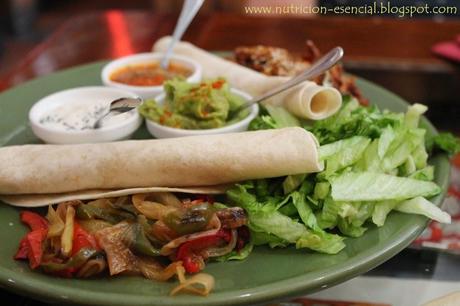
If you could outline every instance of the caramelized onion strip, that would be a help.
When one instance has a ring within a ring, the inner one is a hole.
[[[174,288],[172,290],[169,294],[173,296],[180,292],[192,293],[203,296],[207,296],[214,287],[215,285],[215,280],[213,276],[205,273],[199,273],[187,279],[183,276],[179,278],[180,284]]]
[[[145,199],[149,194],[138,194],[132,196],[132,202],[134,206],[139,212],[147,217],[147,218],[155,220],[161,220],[163,216],[164,216],[173,211],[176,210],[175,208],[170,206],[166,206],[162,204],[157,202],[147,201]]]

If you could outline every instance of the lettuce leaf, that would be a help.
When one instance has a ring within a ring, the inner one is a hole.
[[[214,258],[215,261],[222,262],[232,260],[242,260],[248,257],[252,251],[253,249],[254,244],[252,240],[244,246],[241,250],[237,251],[233,251],[225,255]]]
[[[251,122],[248,128],[250,130],[256,130],[273,129],[280,128],[297,126],[301,126],[300,121],[294,116],[290,113],[284,108],[279,106],[263,105],[265,106],[260,106],[260,111],[258,116],[253,120]]]
[[[281,239],[290,243],[295,243],[300,237],[306,233],[306,227],[302,224],[296,221],[289,217],[284,215],[277,211],[267,213],[263,211],[260,211],[249,213],[249,221],[250,219],[249,227],[252,231],[259,232],[263,232],[271,234]]]
[[[237,185],[227,191],[227,197],[232,203],[245,209],[248,212],[249,226],[255,245],[267,244],[271,247],[284,246],[287,244],[295,244],[299,248],[309,248],[321,252],[332,254],[339,251],[344,247],[343,238],[337,235],[324,232],[317,224],[316,219],[307,197],[308,193],[312,192],[312,188],[310,183],[307,181],[302,184],[299,190],[291,193],[283,199],[283,205],[287,206],[292,204],[298,212],[300,219],[304,224],[282,213],[278,210],[282,206],[278,206],[275,210],[271,209],[266,209],[266,204],[258,201],[257,197],[253,193],[255,188],[247,188],[251,186]]]
[[[430,147],[431,150],[438,150],[443,151],[450,155],[454,155],[460,153],[460,138],[457,137],[449,133],[444,132],[434,136],[430,139],[431,146]]]
[[[251,121],[248,127],[248,130],[257,130],[276,129],[277,125],[275,121],[271,116],[267,115],[260,115],[255,118],[255,119]]]
[[[406,129],[399,132],[395,138],[391,143],[384,156],[382,160],[382,166],[385,171],[390,171],[398,167],[404,163],[415,149],[422,144],[424,140],[425,130],[421,129],[412,129],[408,130]]]
[[[407,111],[406,112],[405,116],[404,121],[405,126],[409,128],[417,128],[419,124],[419,122],[421,115],[425,113],[428,109],[428,107],[424,105],[416,103],[410,106],[409,106]]]
[[[441,190],[439,186],[432,182],[417,180],[410,178],[399,177],[380,173],[366,172],[355,173],[353,172],[347,172],[330,180],[332,191],[332,198],[337,201],[372,201],[395,200],[404,200],[420,196],[429,197],[439,194]]]
[[[375,206],[372,214],[372,222],[379,227],[384,225],[384,223],[389,213],[397,206],[398,202],[390,200],[391,201],[388,201],[376,202],[374,206]]]
[[[272,234],[271,234],[264,232],[259,232],[251,231],[251,234],[252,240],[255,246],[263,245],[267,245],[272,248],[281,247],[287,247],[290,243]]]
[[[380,111],[376,106],[365,107],[361,107],[355,99],[347,99],[344,97],[344,104],[338,113],[324,120],[319,120],[311,127],[305,127],[314,134],[322,145],[330,143],[355,136],[365,136],[373,139],[379,137],[384,129],[388,126],[397,126],[403,124],[404,114],[385,112]],[[345,100],[349,100],[347,103]]]
[[[381,160],[378,155],[379,139],[374,139],[367,147],[363,153],[362,156],[353,167],[353,171],[358,172],[362,172],[366,171],[371,172],[383,172],[381,164]]]
[[[332,146],[337,146],[339,149],[333,154],[325,158],[326,162],[325,172],[322,172],[322,176],[327,177],[342,169],[355,163],[359,160],[366,149],[370,142],[369,138],[360,136],[356,136],[351,138],[333,143],[323,147]]]
[[[347,236],[352,237],[358,237],[362,236],[367,229],[368,228],[361,226],[363,225],[354,225],[353,223],[346,219],[340,218],[338,222],[338,227],[341,233],[342,233]]]
[[[291,127],[301,126],[299,120],[283,107],[281,106],[274,106],[266,104],[265,107],[268,113],[271,117],[275,121],[278,128]]]
[[[345,246],[344,241],[343,243],[344,238],[338,235],[334,234],[330,234],[323,231],[319,232],[307,231],[301,238],[297,240],[296,245],[296,249],[304,248],[308,248],[320,252],[328,254],[336,254],[342,250]]]
[[[409,178],[411,178],[419,180],[429,181],[433,181],[434,177],[434,167],[432,166],[426,166],[425,168],[418,170],[409,175]]]
[[[394,208],[398,211],[406,213],[423,215],[433,220],[443,223],[451,223],[451,217],[448,213],[443,211],[438,207],[429,201],[424,198],[420,196],[400,203]]]
[[[307,176],[307,174],[298,174],[296,175],[291,175],[287,176],[283,182],[283,190],[284,194],[288,194],[297,189],[305,180]]]
[[[383,129],[382,133],[378,141],[378,157],[382,160],[385,155],[385,154],[396,137],[396,134],[394,130],[391,126],[388,126],[384,129]]]

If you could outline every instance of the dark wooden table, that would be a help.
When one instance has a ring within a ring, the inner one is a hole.
[[[184,38],[208,50],[229,50],[240,45],[266,44],[283,47],[300,52],[304,49],[305,39],[312,39],[323,51],[340,44],[346,51],[345,62],[352,67],[358,66],[370,68],[424,71],[452,72],[452,65],[434,56],[429,49],[437,42],[452,39],[456,33],[460,33],[460,21],[407,20],[387,18],[352,18],[330,17],[307,18],[251,17],[241,15],[220,13],[207,16],[199,16],[192,24]],[[58,27],[50,37],[31,51],[2,82],[3,87],[15,85],[25,80],[63,68],[101,59],[113,58],[136,52],[148,51],[156,39],[172,32],[177,16],[167,15],[159,15],[142,11],[107,11],[86,14],[69,18],[67,22]]]
[[[391,18],[354,18],[332,17],[301,18],[275,17],[253,17],[235,14],[218,13],[210,15],[198,15],[183,38],[209,50],[230,50],[240,45],[268,44],[283,47],[293,51],[302,52],[306,39],[312,39],[323,51],[340,44],[346,51],[344,62],[347,69],[351,72],[374,81],[394,91],[410,101],[415,101],[435,105],[439,112],[432,112],[433,119],[442,125],[447,121],[441,111],[447,107],[452,108],[449,113],[460,112],[454,89],[460,88],[459,66],[436,57],[431,51],[431,47],[438,42],[453,39],[454,35],[460,33],[460,21],[435,21],[427,19],[420,20]],[[156,38],[172,33],[177,16],[156,14],[146,11],[102,11],[71,17],[59,27],[43,42],[32,49],[22,61],[0,81],[0,90],[11,87],[33,78],[61,69],[98,60],[118,57],[132,53],[149,51]]]

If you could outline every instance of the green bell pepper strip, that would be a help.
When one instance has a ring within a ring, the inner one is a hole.
[[[98,251],[94,249],[90,248],[82,248],[73,256],[65,263],[43,262],[40,266],[45,272],[49,273],[70,272],[70,274],[76,271],[86,263],[87,261],[98,253]]]
[[[207,202],[199,205],[193,206],[181,212],[172,212],[166,215],[163,221],[169,228],[173,230],[180,235],[184,235],[204,230],[209,222],[214,212],[211,206]]]

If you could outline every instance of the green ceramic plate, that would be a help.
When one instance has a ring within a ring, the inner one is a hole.
[[[424,217],[394,213],[388,218],[385,226],[378,228],[372,227],[360,239],[347,239],[347,247],[338,255],[325,255],[292,248],[275,250],[258,246],[247,260],[222,263],[210,263],[205,271],[213,275],[217,281],[215,291],[207,298],[183,295],[175,297],[167,296],[174,283],[162,283],[154,282],[138,277],[120,277],[83,280],[55,278],[30,270],[26,263],[12,260],[21,237],[26,233],[26,229],[20,222],[18,216],[19,209],[0,204],[0,284],[6,289],[25,295],[48,301],[101,305],[230,305],[251,304],[314,292],[350,279],[375,267],[397,254],[419,235],[426,225],[427,221]],[[9,145],[31,143],[38,143],[27,123],[28,110],[38,99],[53,92],[71,87],[100,84],[99,73],[104,63],[96,63],[60,72],[25,83],[0,95],[0,145]],[[407,104],[399,97],[367,81],[359,80],[358,82],[365,95],[376,105],[396,111],[404,111]],[[436,166],[436,181],[445,191],[448,183],[449,165],[447,158],[438,155],[430,161]],[[143,127],[134,137],[145,138],[149,136]],[[430,132],[435,133],[435,128],[425,120],[424,124]],[[437,204],[441,203],[443,195],[439,195],[432,200]]]

